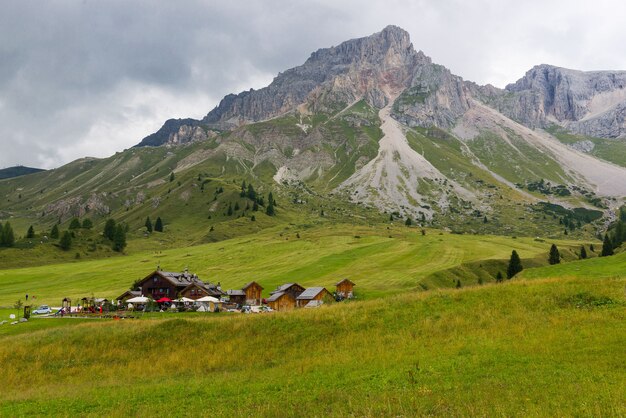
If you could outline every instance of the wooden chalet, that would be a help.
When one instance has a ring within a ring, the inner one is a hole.
[[[229,302],[233,304],[241,305],[245,305],[246,303],[246,294],[243,290],[235,289],[230,289],[226,291],[226,293],[229,298]]]
[[[187,271],[180,273],[157,270],[148,275],[138,283],[139,290],[141,295],[157,300],[166,297],[172,299],[176,299],[185,292],[187,293],[189,298],[196,299],[205,296],[221,297],[224,293],[217,286],[209,283],[205,283],[201,280],[195,274],[191,274]]]
[[[136,297],[141,296],[141,291],[139,290],[128,290],[116,298],[114,299],[122,303],[126,302],[126,300]]]
[[[192,299],[198,299],[206,296],[210,296],[220,298],[223,294],[219,288],[219,283],[217,286],[209,283],[203,283],[195,282],[190,284],[186,287],[180,292],[181,297],[186,297]]]
[[[325,301],[330,301],[334,299],[331,293],[323,287],[311,287],[302,292],[296,299],[297,305],[299,307],[304,307],[309,304],[317,306]],[[318,301],[322,302],[316,303]]]
[[[246,303],[249,305],[260,305],[262,298],[262,291],[264,288],[257,283],[253,281],[246,284],[242,289],[245,294]]]
[[[355,283],[346,278],[337,283],[336,284],[336,294],[344,298],[352,298],[353,296],[353,289],[355,285]]]
[[[274,291],[269,293],[271,294],[269,295],[274,295],[274,294],[282,292],[284,293],[288,293],[295,299],[303,292],[305,291],[305,288],[296,283],[288,283],[280,286]]]
[[[271,296],[267,301],[269,307],[276,311],[285,311],[294,309],[297,305],[296,300],[291,293],[284,292],[273,292]]]

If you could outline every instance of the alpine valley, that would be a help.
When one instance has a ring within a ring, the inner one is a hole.
[[[390,25],[378,33],[314,52],[302,65],[279,73],[266,88],[228,95],[202,119],[171,119],[131,148],[102,159],[86,157],[47,172],[19,166],[0,171],[0,417],[40,416],[341,417],[626,416],[626,250],[626,71],[583,72],[539,64],[504,90],[463,80],[415,49],[405,30]],[[164,14],[174,25],[181,7],[152,1],[149,8]],[[134,20],[125,1],[114,19],[116,33]],[[129,30],[123,41],[133,43],[136,30]],[[212,24],[204,14],[197,13],[204,26]],[[63,44],[63,58],[75,53]],[[88,12],[71,14],[88,21]],[[90,7],[112,2],[88,2]]]

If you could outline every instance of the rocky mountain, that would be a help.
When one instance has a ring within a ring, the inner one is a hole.
[[[504,114],[529,127],[547,127],[553,124],[559,125],[574,133],[603,138],[618,138],[626,136],[626,71],[599,71],[587,72],[571,70],[547,65],[540,65],[529,70],[523,78],[506,87],[506,92],[498,92],[491,103]]]
[[[49,220],[87,211],[138,220],[167,202],[182,221],[187,207],[198,222],[214,223],[225,218],[230,203],[216,191],[246,181],[291,203],[295,212],[320,213],[320,207],[306,207],[313,202],[332,202],[337,208],[351,203],[342,216],[349,216],[359,208],[371,210],[389,219],[408,218],[434,226],[474,231],[539,233],[549,227],[563,232],[562,224],[548,222],[567,213],[581,227],[623,203],[626,196],[626,142],[623,138],[624,72],[580,72],[543,65],[533,68],[521,80],[502,89],[463,80],[412,47],[408,32],[392,25],[373,35],[314,52],[302,65],[280,73],[268,87],[227,96],[201,120],[187,119],[170,120],[134,148],[104,160],[79,161],[37,177],[38,181],[0,183],[0,193],[6,198],[0,209],[8,211],[17,199],[23,209]],[[210,181],[215,187],[213,201],[204,201],[203,189]]]

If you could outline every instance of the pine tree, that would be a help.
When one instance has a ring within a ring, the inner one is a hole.
[[[93,223],[90,218],[85,218],[82,224],[82,228],[85,229],[90,229],[93,227]]]
[[[126,241],[126,232],[124,227],[122,224],[118,224],[116,227],[112,246],[113,250],[121,253],[127,244]]]
[[[521,260],[518,254],[515,250],[513,250],[510,259],[509,264],[507,270],[507,279],[512,279],[515,275],[523,270],[523,267],[521,263]]]
[[[242,183],[241,188],[240,197],[245,197],[246,195],[246,184],[245,179]]]
[[[613,243],[613,247],[616,248],[620,246],[623,243],[626,233],[623,222],[620,220],[617,224],[614,232],[612,241]]]
[[[145,226],[147,230],[149,233],[153,232],[153,228],[152,223],[149,216],[146,218],[145,225]]]
[[[174,172],[171,172],[170,176],[169,177],[169,181],[172,182],[174,181],[175,177]]]
[[[11,247],[13,246],[15,242],[15,238],[13,230],[9,222],[6,222],[3,227],[2,229],[2,233],[0,239],[0,245],[4,246],[5,247]]]
[[[239,211],[240,209],[239,203],[237,202],[235,202],[234,211]]]
[[[608,235],[609,234],[605,234],[603,244],[601,255],[602,257],[607,256],[612,256],[614,253],[613,248],[613,244],[610,239]]]
[[[26,239],[27,238],[31,239],[35,237],[35,234],[33,226],[31,225],[28,230],[26,235]]]
[[[488,223],[488,219],[486,215],[485,215],[483,219],[483,222],[484,224]]]
[[[247,190],[247,197],[252,200],[255,201],[256,201],[257,197],[257,195],[252,184],[249,184]]]
[[[72,236],[70,231],[64,231],[64,232],[59,242],[59,245],[62,250],[67,251],[71,248],[72,242]]]
[[[252,209],[254,211],[258,211],[259,207],[258,203],[255,201],[254,201]]]
[[[252,222],[256,221],[256,219],[254,215],[251,216],[251,220]]]
[[[496,276],[496,282],[499,283],[503,281],[503,276],[501,272],[499,270]]]
[[[595,249],[593,244],[590,244],[590,250],[591,252],[595,252]]]
[[[460,279],[457,279],[456,284],[455,288],[456,287],[458,289],[462,287]]]
[[[275,216],[275,212],[274,205],[271,203],[269,203],[266,209],[266,214],[269,216]]]
[[[113,240],[115,232],[116,225],[115,220],[111,219],[108,219],[105,224],[103,232],[103,236],[109,240]]]
[[[59,232],[58,225],[56,224],[54,224],[50,232],[50,238],[53,239],[58,239],[59,237]]]
[[[407,226],[411,226],[412,225],[412,221],[410,217],[407,217],[407,218],[405,222],[406,227]]]
[[[560,254],[556,245],[552,243],[549,254],[549,263],[550,265],[559,264],[560,262]]]
[[[232,216],[233,212],[232,204],[230,203],[229,202],[228,211],[227,209],[227,214],[228,216]]]
[[[273,195],[271,191],[268,196],[268,205],[276,206],[276,203],[273,197]]]
[[[157,219],[154,225],[154,231],[159,232],[163,232],[163,223],[160,217],[157,217]]]
[[[78,218],[73,218],[70,223],[69,228],[71,230],[77,229],[81,228],[81,224]]]
[[[587,253],[585,248],[583,244],[581,247],[579,258],[582,259],[586,259],[587,257]]]
[[[389,221],[393,222],[394,218],[393,219],[393,214],[390,214]]]

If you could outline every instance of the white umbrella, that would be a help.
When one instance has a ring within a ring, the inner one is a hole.
[[[194,302],[194,300],[186,297],[181,297],[181,298],[173,300],[173,302]]]
[[[196,300],[198,301],[196,302],[209,302],[216,303],[220,303],[222,302],[218,299],[214,297],[210,296],[205,296]]]
[[[151,300],[147,297],[142,296],[139,296],[126,300],[126,303],[135,303],[144,304],[149,302]]]

